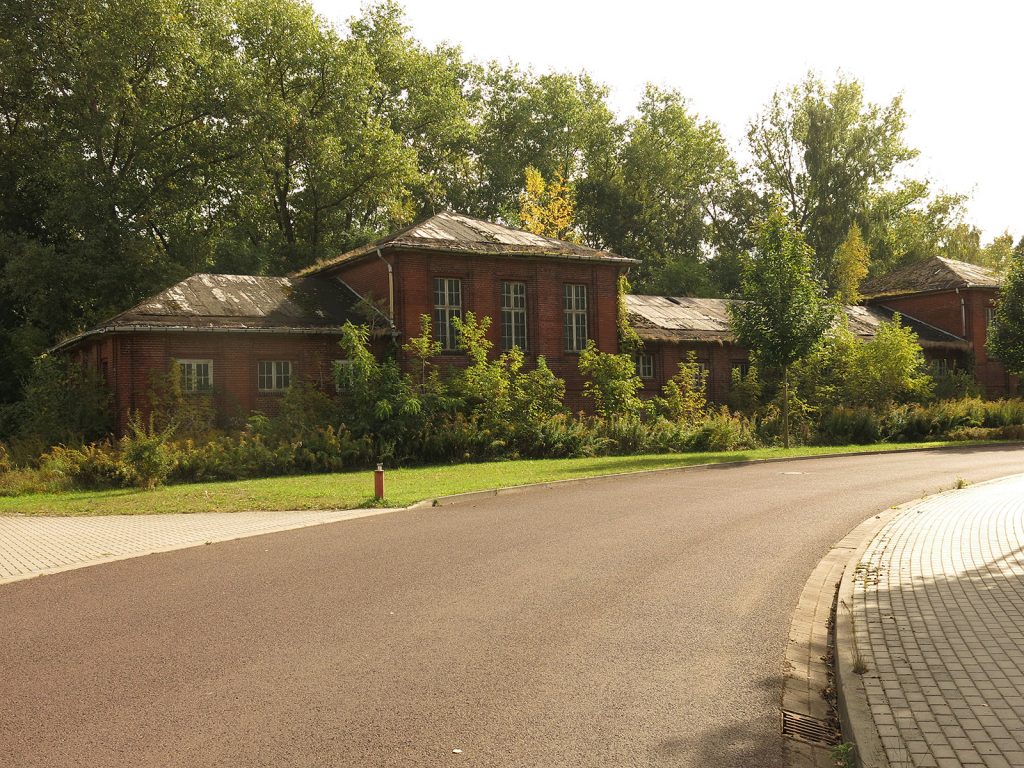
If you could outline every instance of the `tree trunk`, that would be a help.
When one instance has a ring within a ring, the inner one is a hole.
[[[783,440],[785,448],[790,448],[789,418],[789,391],[788,366],[783,366]]]

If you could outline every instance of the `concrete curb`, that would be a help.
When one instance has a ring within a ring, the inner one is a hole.
[[[918,448],[892,449],[838,453],[828,453],[810,456],[780,457],[696,464],[692,465],[620,472],[584,477],[509,486],[442,496],[413,503],[408,509],[445,506],[453,503],[486,499],[500,495],[520,493],[528,490],[571,486],[573,484],[657,473],[678,472],[715,469],[726,467],[799,461],[806,461],[853,456],[887,455],[920,452],[932,452],[954,450],[962,450],[961,446],[937,446]],[[964,444],[965,448],[997,449],[1016,444],[1017,440],[996,443]]]
[[[854,588],[858,565],[868,547],[883,528],[894,519],[919,503],[921,498],[889,510],[862,523],[848,537],[860,540],[847,563],[840,583],[836,612],[834,669],[840,721],[845,740],[854,743],[856,763],[861,768],[891,768],[872,715],[861,675],[853,671],[860,658],[856,645],[856,632],[853,618]]]

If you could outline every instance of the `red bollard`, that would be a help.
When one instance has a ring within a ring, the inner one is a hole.
[[[384,471],[382,463],[378,463],[374,475],[374,489],[375,497],[378,501],[384,498]]]

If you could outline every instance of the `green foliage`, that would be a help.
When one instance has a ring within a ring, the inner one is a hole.
[[[735,210],[742,195],[737,167],[717,125],[692,113],[679,92],[648,86],[638,107],[638,115],[625,124],[626,139],[619,149],[615,161],[596,166],[578,186],[580,208],[578,216],[590,242],[641,261],[636,282],[644,293],[679,295],[708,295],[716,293],[706,253],[718,249],[728,254],[736,250]]]
[[[934,397],[938,400],[945,400],[969,398],[979,398],[982,393],[981,388],[974,376],[969,370],[958,368],[941,375],[933,375],[934,383]]]
[[[986,347],[990,355],[1003,363],[1007,370],[1018,375],[1024,375],[1024,255],[1018,255],[1013,258],[1008,271],[1002,283],[994,321],[989,327]]]
[[[119,446],[121,459],[128,482],[146,489],[152,489],[166,480],[175,466],[175,457],[173,449],[169,442],[173,432],[173,427],[168,427],[162,430],[156,428],[154,419],[150,418],[147,424],[136,411],[129,420],[127,434],[121,438]]]
[[[898,314],[890,321],[880,323],[874,338],[864,341],[857,339],[849,330],[845,322],[841,322],[828,332],[817,347],[803,360],[794,366],[794,378],[798,391],[813,407],[825,409],[843,406],[866,406],[883,409],[894,403],[923,402],[932,397],[935,386],[916,335],[910,328],[903,326]]]
[[[669,420],[688,425],[696,424],[707,415],[706,374],[703,368],[697,361],[695,352],[689,351],[685,361],[680,362],[677,373],[666,382],[662,395],[657,401],[657,407]]]
[[[863,240],[860,228],[857,224],[852,224],[845,240],[838,247],[833,261],[831,283],[834,287],[836,297],[840,304],[858,304],[861,298],[859,290],[861,283],[868,273],[871,254]]]
[[[761,379],[758,367],[754,364],[750,364],[746,376],[743,376],[739,368],[733,368],[730,373],[730,384],[728,404],[730,408],[746,415],[751,415],[761,403],[764,388]]]
[[[588,340],[587,345],[580,353],[578,364],[580,372],[586,379],[584,386],[584,395],[593,399],[595,411],[599,416],[621,416],[638,415],[644,406],[637,393],[642,387],[642,382],[637,374],[635,365],[630,355],[605,353],[598,350],[593,340]]]
[[[780,201],[792,222],[804,234],[815,255],[815,274],[825,282],[833,280],[835,255],[859,215],[867,209],[871,195],[886,188],[901,166],[918,154],[904,143],[906,113],[898,96],[885,106],[865,102],[861,83],[841,77],[828,86],[811,73],[802,82],[774,95],[766,110],[751,123],[748,133],[749,146],[754,159],[755,179],[766,202]]]
[[[740,345],[747,347],[762,365],[782,370],[783,388],[783,445],[789,447],[789,368],[811,351],[834,321],[836,308],[833,303],[824,299],[822,288],[811,272],[812,251],[781,210],[775,209],[760,226],[755,252],[744,261],[741,288],[743,301],[730,304],[730,321]]]
[[[173,361],[168,371],[164,374],[153,372],[150,377],[150,384],[146,394],[149,407],[149,414],[155,428],[160,431],[169,429],[178,438],[202,439],[213,434],[217,415],[213,400],[212,393],[198,393],[186,394],[182,391],[180,366]]]
[[[641,350],[643,345],[639,336],[630,321],[625,297],[630,294],[632,289],[627,277],[623,274],[617,279],[617,313],[616,317],[618,334],[619,348],[622,353],[631,355]]]
[[[24,388],[23,400],[14,407],[13,413],[16,432],[22,438],[32,439],[46,447],[58,444],[78,444],[105,436],[111,428],[110,410],[111,396],[102,378],[92,369],[71,362],[59,356],[43,355],[35,360]]]
[[[731,322],[739,344],[751,350],[763,365],[785,369],[809,353],[833,322],[835,315],[835,306],[824,299],[820,285],[811,274],[812,251],[781,211],[776,210],[762,223],[754,253],[745,261],[741,288],[743,301],[730,305]]]
[[[862,347],[858,368],[859,380],[855,390],[869,403],[883,403],[925,401],[933,394],[934,383],[930,375],[916,334],[910,329],[902,325],[898,313],[892,321],[880,324],[874,338]]]

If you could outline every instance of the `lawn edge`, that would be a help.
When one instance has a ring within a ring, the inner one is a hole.
[[[1018,441],[983,441],[979,442],[966,442],[956,445],[948,445],[856,451],[841,451],[802,456],[743,459],[734,461],[726,460],[681,466],[619,472],[491,488],[423,499],[408,505],[408,509],[445,506],[458,502],[487,498],[539,488],[556,487],[571,484],[617,478],[634,475],[701,470],[723,466],[740,466],[795,461],[803,461],[850,456],[885,455],[900,453],[954,450],[962,447],[981,448],[996,448],[1020,443]]]

